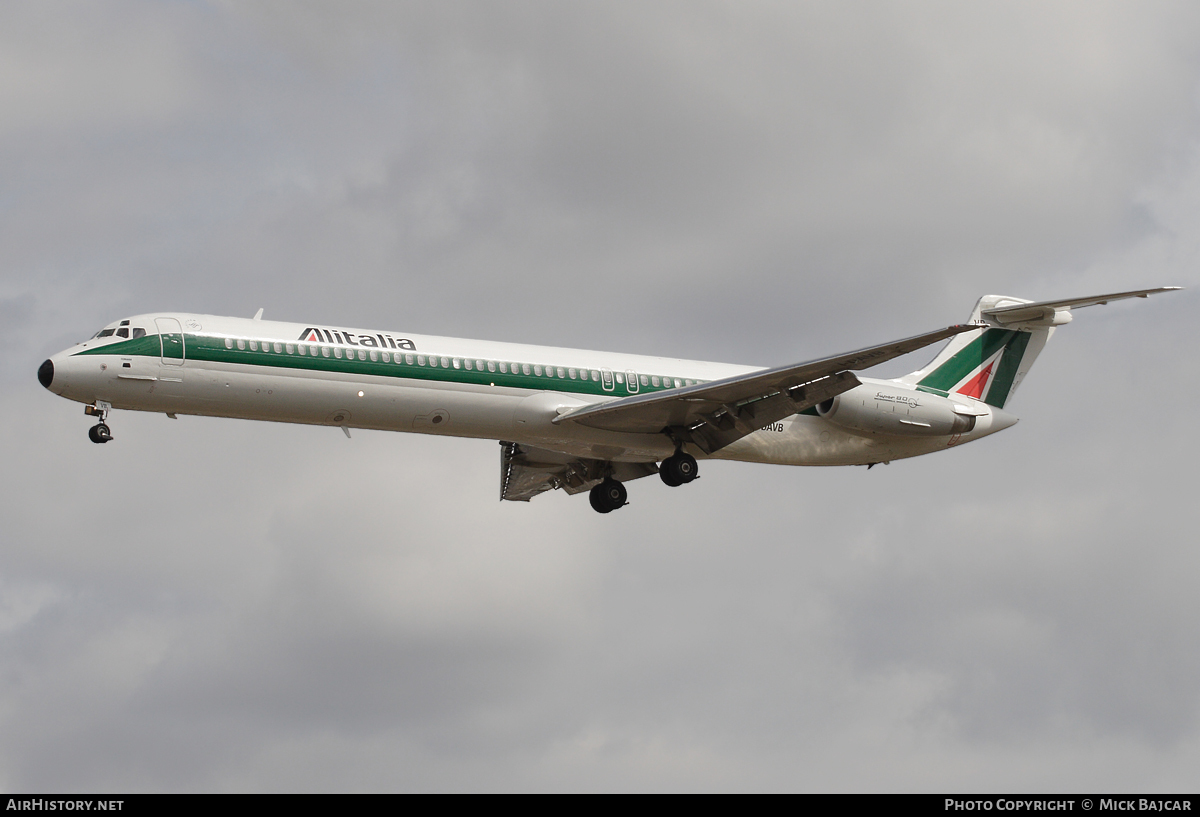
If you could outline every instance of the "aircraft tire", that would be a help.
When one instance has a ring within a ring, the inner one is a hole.
[[[682,480],[683,484],[689,483],[695,480],[698,475],[698,464],[695,458],[689,454],[682,452],[678,452],[674,457],[676,461],[675,470]]]
[[[663,482],[671,487],[675,487],[692,482],[698,476],[698,466],[695,458],[685,452],[678,452],[662,462],[659,473]]]
[[[610,478],[593,487],[589,495],[589,499],[593,509],[600,513],[608,513],[625,505],[627,500],[627,492],[623,484]]]
[[[669,457],[661,463],[659,470],[659,475],[663,483],[670,487],[679,487],[683,482],[674,466],[674,457]]]
[[[111,432],[108,426],[102,422],[89,429],[89,439],[94,443],[101,444],[109,442],[112,438]]]
[[[597,485],[592,488],[589,494],[589,500],[592,507],[596,512],[604,514],[609,512],[613,509],[607,505],[604,498],[599,490],[601,486]]]

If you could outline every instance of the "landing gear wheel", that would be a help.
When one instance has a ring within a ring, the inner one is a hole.
[[[691,482],[698,477],[698,465],[694,457],[681,451],[663,460],[659,470],[660,477],[664,483],[671,487],[677,487]]]
[[[104,423],[100,423],[89,429],[89,439],[94,443],[101,444],[109,442],[112,438],[111,429]]]
[[[589,499],[593,509],[600,513],[608,513],[625,505],[627,498],[627,492],[623,484],[615,480],[607,479],[590,489]]]

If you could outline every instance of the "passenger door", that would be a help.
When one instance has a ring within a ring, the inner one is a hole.
[[[161,340],[161,361],[164,365],[177,366],[184,366],[186,351],[182,328],[178,320],[173,318],[156,318],[155,323]]]

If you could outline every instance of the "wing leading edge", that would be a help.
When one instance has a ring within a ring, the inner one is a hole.
[[[638,395],[579,408],[556,417],[555,423],[571,422],[606,430],[639,433],[668,433],[678,444],[689,442],[710,454],[772,423],[821,403],[860,384],[853,371],[865,369],[978,327],[967,325],[957,325],[924,334],[823,359],[769,369],[654,394]]]

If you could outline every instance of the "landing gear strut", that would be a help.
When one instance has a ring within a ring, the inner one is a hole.
[[[627,491],[622,483],[611,478],[607,478],[591,489],[589,497],[591,505],[596,512],[603,513],[608,513],[627,504]]]
[[[107,415],[112,405],[98,400],[94,405],[85,406],[85,414],[99,417],[98,424],[89,429],[88,436],[93,443],[101,444],[106,443],[113,439],[111,431],[106,422]]]
[[[698,477],[698,467],[696,458],[680,450],[673,455],[665,459],[661,464],[659,470],[660,477],[665,484],[671,487],[676,487],[689,483]]]

